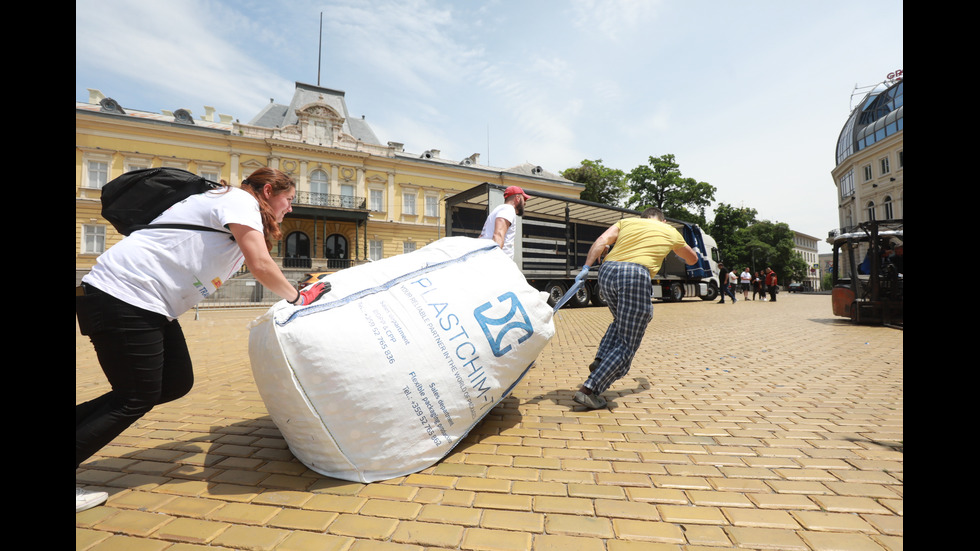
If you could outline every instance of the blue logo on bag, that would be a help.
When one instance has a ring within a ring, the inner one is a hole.
[[[525,310],[516,295],[512,292],[507,292],[496,299],[502,304],[507,300],[511,301],[509,311],[502,318],[491,318],[483,314],[493,306],[490,301],[474,309],[474,316],[481,327],[496,357],[502,356],[512,349],[510,343],[501,349],[502,342],[506,334],[513,330],[524,332],[517,340],[517,344],[524,343],[533,333],[533,327]],[[495,335],[490,329],[496,330]]]

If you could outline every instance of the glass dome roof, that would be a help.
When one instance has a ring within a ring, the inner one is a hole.
[[[903,129],[903,80],[890,85],[882,83],[866,95],[858,108],[854,109],[844,126],[838,140],[836,152],[836,164],[839,165],[851,155],[874,143]]]

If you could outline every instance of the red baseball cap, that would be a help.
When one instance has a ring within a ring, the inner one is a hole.
[[[506,199],[511,196],[519,194],[523,196],[526,200],[530,198],[523,190],[521,187],[515,186],[509,186],[504,192],[504,198]]]

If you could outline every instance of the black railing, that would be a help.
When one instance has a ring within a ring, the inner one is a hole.
[[[294,204],[300,205],[319,206],[334,208],[356,209],[367,210],[366,199],[363,197],[319,193],[302,191],[298,191],[294,200]]]

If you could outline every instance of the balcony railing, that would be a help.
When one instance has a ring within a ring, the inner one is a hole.
[[[367,210],[366,199],[363,197],[330,194],[302,191],[298,191],[293,203],[298,205],[319,206],[333,208],[358,209],[363,210]]]

